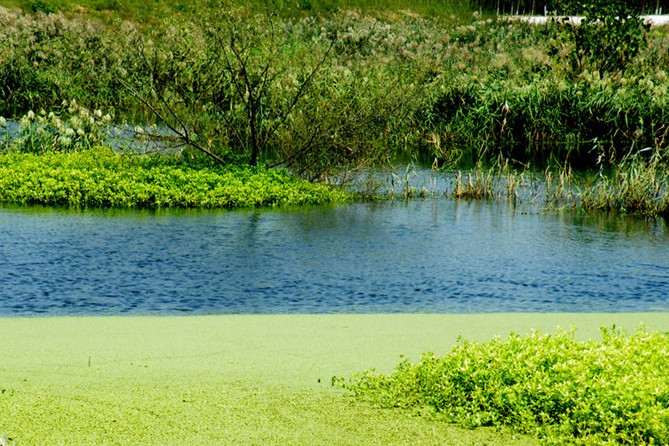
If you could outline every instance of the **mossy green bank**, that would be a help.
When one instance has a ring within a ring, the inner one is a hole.
[[[158,124],[163,131],[170,126],[200,148],[209,148],[220,158],[255,163],[258,158],[312,181],[356,177],[348,174],[372,166],[387,166],[397,159],[413,159],[446,169],[470,169],[475,166],[507,165],[520,171],[540,172],[572,182],[568,173],[588,173],[581,192],[562,186],[558,198],[546,197],[549,202],[569,200],[561,207],[669,216],[669,126],[669,32],[661,27],[633,30],[591,27],[584,38],[579,28],[557,21],[538,26],[481,15],[468,4],[424,0],[407,10],[404,2],[332,1],[267,2],[274,8],[269,15],[262,2],[157,2],[149,20],[127,2],[89,1],[79,7],[68,0],[6,3],[28,11],[59,10],[65,14],[0,10],[0,68],[0,115],[17,122],[29,115],[19,147],[30,152],[40,129],[55,139],[74,144],[81,126],[56,127],[74,119],[67,113],[74,102],[97,112],[111,124]],[[136,206],[226,206],[338,201],[313,197],[306,199],[246,196],[238,200],[228,197],[196,197],[192,191],[175,198],[154,185],[133,195]],[[634,52],[607,51],[607,44],[627,48],[612,37],[634,36]],[[453,194],[459,197],[491,198],[491,194],[464,188]],[[60,191],[47,197],[27,198],[19,202],[64,202]],[[129,206],[123,197],[108,205],[91,194],[91,205]],[[445,11],[464,7],[468,14],[451,16]],[[439,14],[429,14],[430,7],[443,8]],[[176,14],[160,14],[158,10],[180,11]]]

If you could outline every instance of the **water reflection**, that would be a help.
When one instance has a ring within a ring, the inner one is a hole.
[[[3,207],[0,216],[0,315],[52,314],[303,313],[364,312],[617,311],[669,311],[669,229],[663,220],[634,219],[600,214],[524,214],[503,203],[477,203],[436,199],[401,202],[364,203],[332,208],[320,207],[285,210],[210,211],[126,211],[110,210],[72,211],[61,209]]]

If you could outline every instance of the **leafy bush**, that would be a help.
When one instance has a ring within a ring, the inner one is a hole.
[[[497,338],[487,343],[461,342],[443,358],[427,353],[417,365],[403,360],[393,374],[387,375],[374,372],[365,372],[343,384],[358,397],[371,400],[385,407],[426,410],[447,420],[471,427],[508,425],[521,432],[539,436],[548,444],[624,444],[633,445],[669,443],[669,335],[640,329],[631,337],[613,329],[602,329],[603,341],[580,342],[575,340],[573,331],[559,331],[553,335],[541,335],[535,332],[525,336],[512,334],[506,339]]]
[[[589,61],[602,72],[624,70],[645,45],[646,41],[646,33],[651,25],[645,23],[626,0],[590,0],[586,1],[569,0],[575,3],[583,10],[584,16],[582,22],[578,25],[567,24],[575,43],[575,47],[573,55],[578,66],[582,68],[585,60]]]
[[[29,7],[32,12],[41,12],[47,14],[51,14],[56,12],[56,9],[49,3],[42,0],[34,0],[29,3]]]

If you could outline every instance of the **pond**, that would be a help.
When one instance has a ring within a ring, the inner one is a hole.
[[[520,212],[504,204],[431,199],[407,201],[363,203],[337,207],[313,207],[285,210],[199,211],[165,211],[71,210],[30,207],[0,207],[0,316],[126,314],[320,313],[424,312],[451,313],[482,312],[590,312],[669,311],[669,228],[664,220],[645,220],[615,216]]]

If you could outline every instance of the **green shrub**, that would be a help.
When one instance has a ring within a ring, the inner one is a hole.
[[[579,25],[566,24],[575,42],[573,56],[578,67],[582,69],[586,60],[603,72],[624,70],[641,50],[646,43],[646,34],[651,25],[645,23],[628,1],[624,0],[591,0],[585,1],[571,0],[565,3],[575,3],[579,6],[574,9],[583,10],[584,18]]]
[[[359,398],[371,400],[385,407],[426,410],[447,420],[471,427],[484,426],[509,426],[521,432],[542,437],[547,444],[624,444],[633,445],[669,443],[669,335],[641,329],[629,337],[616,330],[603,329],[603,341],[580,342],[575,340],[573,331],[559,331],[553,335],[530,334],[526,336],[512,334],[506,339],[497,338],[487,343],[460,342],[447,356],[424,355],[417,365],[404,360],[391,375],[367,371],[343,384]]]
[[[47,14],[51,14],[57,12],[55,7],[49,3],[42,0],[34,0],[29,3],[29,7],[32,12],[41,12]]]

